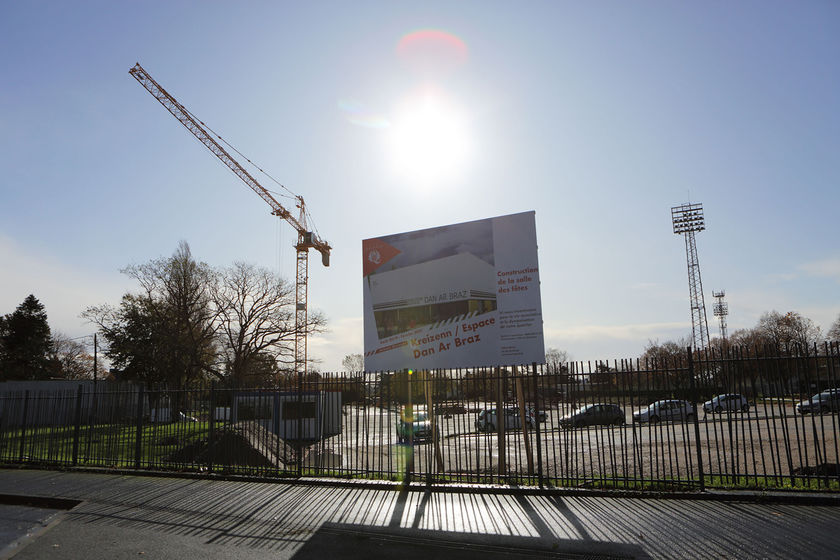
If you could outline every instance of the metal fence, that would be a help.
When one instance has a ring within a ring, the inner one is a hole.
[[[838,434],[840,348],[836,343],[780,352],[741,348],[691,353],[655,362],[634,360],[446,370],[329,375],[307,380],[291,379],[270,388],[231,387],[215,384],[177,389],[130,384],[84,384],[73,390],[53,390],[43,384],[28,390],[0,391],[0,463],[163,470],[275,477],[346,477],[400,479],[408,477],[427,482],[489,483],[652,490],[701,489],[706,487],[840,489]]]

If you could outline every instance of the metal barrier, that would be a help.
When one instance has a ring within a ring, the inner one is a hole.
[[[101,383],[54,391],[42,384],[37,389],[0,393],[0,463],[69,467],[75,466],[239,474],[269,478],[302,476],[412,479],[426,481],[654,490],[702,489],[706,487],[840,489],[840,453],[837,436],[840,407],[840,347],[835,343],[800,351],[733,348],[725,351],[692,352],[656,363],[631,360],[467,369],[323,375],[314,380],[287,379],[270,388],[243,388],[214,384],[185,388]]]

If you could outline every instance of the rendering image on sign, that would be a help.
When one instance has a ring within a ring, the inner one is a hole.
[[[363,240],[365,370],[369,371],[411,368],[450,368],[521,364],[544,360],[544,349],[535,220],[534,211]]]

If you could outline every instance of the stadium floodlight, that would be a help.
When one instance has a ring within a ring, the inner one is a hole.
[[[673,207],[671,209],[673,228],[674,234],[682,234],[690,231],[697,232],[705,230],[705,225],[702,204],[684,204],[679,206]]]
[[[713,307],[714,316],[718,317],[721,337],[724,341],[727,339],[727,321],[726,317],[728,316],[728,303],[724,301],[725,290],[711,292],[713,296],[717,300]]]
[[[692,324],[692,337],[695,349],[700,350],[705,348],[709,345],[708,325],[704,301],[699,261],[696,247],[695,232],[704,231],[705,227],[702,204],[694,204],[689,203],[671,208],[673,232],[685,238]]]

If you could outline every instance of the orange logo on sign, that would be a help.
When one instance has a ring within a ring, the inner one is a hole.
[[[363,240],[363,275],[367,276],[375,271],[381,266],[398,255],[401,251],[387,243],[379,239]]]

